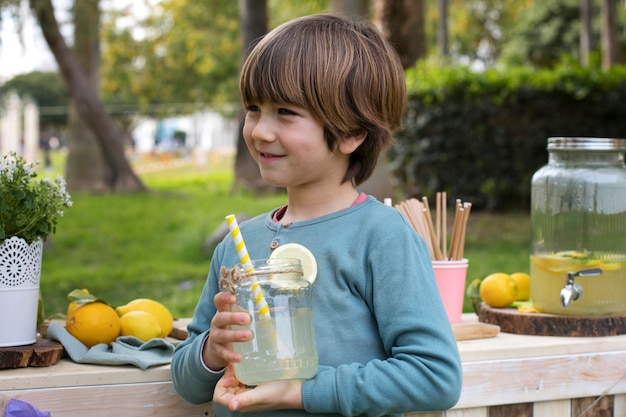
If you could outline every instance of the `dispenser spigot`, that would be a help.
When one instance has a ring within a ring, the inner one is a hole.
[[[568,307],[570,303],[579,299],[582,295],[582,287],[573,281],[577,277],[596,276],[602,274],[602,268],[594,268],[572,272],[568,272],[565,286],[561,290],[560,294],[561,302],[562,307]]]

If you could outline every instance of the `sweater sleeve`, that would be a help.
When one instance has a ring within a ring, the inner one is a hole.
[[[379,335],[387,353],[387,358],[370,360],[366,363],[351,363],[335,367],[321,367],[315,377],[303,383],[302,393],[305,410],[311,413],[339,413],[346,416],[374,416],[411,411],[436,411],[452,408],[460,396],[462,379],[460,360],[456,343],[436,286],[429,255],[423,240],[411,230],[391,233],[380,239],[368,255],[368,266],[370,277],[369,302],[379,329]]]

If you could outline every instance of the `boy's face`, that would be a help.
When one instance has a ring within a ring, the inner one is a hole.
[[[248,105],[243,132],[244,138],[249,151],[259,166],[263,180],[272,186],[289,188],[298,187],[316,187],[328,184],[340,184],[347,169],[350,155],[339,151],[333,152],[329,149],[324,134],[324,127],[306,109],[290,105],[270,103]]]

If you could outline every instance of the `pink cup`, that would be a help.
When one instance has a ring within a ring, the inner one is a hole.
[[[461,321],[468,263],[467,259],[452,261],[448,260],[440,261],[432,261],[435,278],[450,323],[457,323]]]

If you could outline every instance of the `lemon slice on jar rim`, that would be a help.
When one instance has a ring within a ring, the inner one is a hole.
[[[312,284],[315,280],[317,276],[317,263],[315,258],[311,251],[303,245],[296,243],[286,243],[275,248],[270,255],[270,259],[277,259],[292,258],[299,259],[301,263],[303,272],[303,278],[310,282]]]

